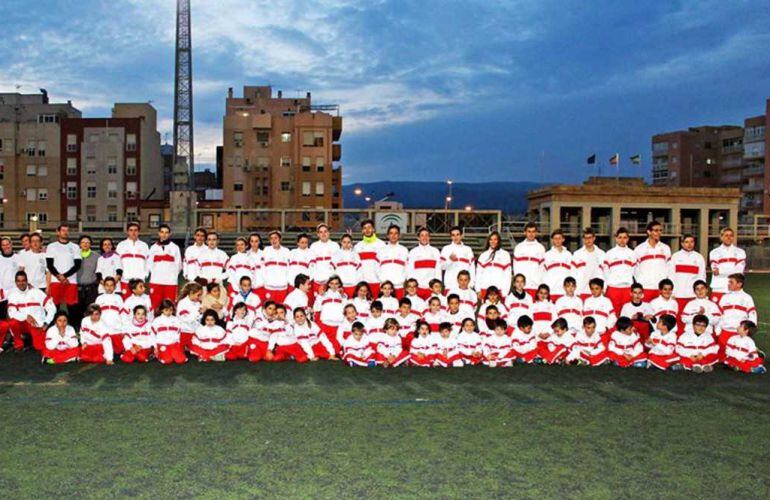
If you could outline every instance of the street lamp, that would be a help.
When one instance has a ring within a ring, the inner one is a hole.
[[[452,196],[446,196],[445,201],[445,210],[447,210],[450,208],[452,200]]]
[[[468,211],[469,212],[473,210],[473,207],[470,205],[468,205],[464,207],[465,211]]]

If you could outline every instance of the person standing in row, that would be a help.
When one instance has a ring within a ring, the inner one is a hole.
[[[384,246],[384,242],[378,238],[375,232],[374,222],[368,218],[361,223],[362,235],[362,240],[354,245],[354,250],[358,256],[361,264],[360,272],[361,280],[366,282],[369,286],[373,296],[379,296],[380,280],[378,274],[378,269],[379,265],[377,259],[378,253]]]
[[[46,250],[46,258],[47,268],[51,275],[48,293],[56,306],[61,307],[64,303],[68,306],[76,305],[78,300],[77,278],[76,274],[81,264],[81,251],[77,245],[69,241],[69,225],[63,224],[57,228],[55,241],[48,244]]]
[[[94,303],[98,294],[99,281],[97,275],[97,270],[99,255],[91,250],[92,240],[89,236],[85,235],[80,237],[79,243],[81,259],[81,265],[77,272],[78,303],[68,307],[70,323],[76,328],[79,328],[82,319],[87,306]]]
[[[195,230],[193,237],[193,244],[189,246],[185,249],[183,261],[183,276],[187,282],[193,282],[198,278],[199,270],[198,260],[201,253],[206,247],[207,231],[201,227]]]
[[[443,247],[441,251],[441,265],[444,272],[444,285],[447,293],[458,290],[459,288],[457,277],[461,271],[467,271],[470,275],[471,281],[469,287],[475,287],[475,276],[474,253],[472,249],[463,243],[463,232],[460,227],[455,226],[450,229],[451,243]]]
[[[689,234],[684,234],[681,239],[681,249],[672,255],[669,268],[669,276],[674,285],[674,289],[673,294],[679,306],[677,317],[681,317],[685,307],[688,303],[696,297],[694,286],[697,281],[706,281],[706,276],[705,261],[704,257],[694,250],[696,242],[694,236]],[[680,321],[679,328],[681,332],[683,324]]]
[[[586,227],[583,232],[583,241],[584,245],[573,253],[573,265],[577,288],[576,293],[584,302],[591,295],[589,284],[590,280],[603,277],[601,266],[605,258],[605,251],[595,245],[596,235],[592,228]]]
[[[729,290],[728,285],[728,277],[733,274],[741,274],[745,272],[746,259],[746,255],[745,251],[734,244],[735,240],[735,234],[732,228],[725,228],[720,232],[721,245],[710,252],[709,257],[709,263],[712,273],[711,283],[712,295],[712,300],[718,303],[722,296],[726,294]]]
[[[18,253],[17,259],[19,270],[24,270],[27,276],[29,285],[40,290],[45,290],[47,284],[46,273],[46,260],[45,253],[42,248],[42,236],[38,233],[34,233],[29,236],[29,249]]]
[[[121,279],[122,281],[121,286],[124,300],[131,295],[131,291],[127,284],[135,278],[146,282],[148,270],[149,247],[145,242],[139,239],[140,225],[134,221],[127,224],[126,232],[127,238],[118,244],[116,250],[121,259],[121,268],[123,272]]]
[[[419,230],[417,235],[419,244],[409,252],[407,274],[407,278],[412,278],[416,280],[418,284],[417,295],[425,301],[431,296],[430,281],[436,279],[441,280],[441,273],[440,252],[430,244],[430,231],[424,227]]]
[[[332,266],[332,257],[341,249],[338,243],[330,239],[330,233],[328,225],[322,223],[317,226],[316,233],[318,239],[310,245],[310,249],[313,255],[313,275],[310,276],[313,280],[310,298],[311,304],[314,299],[325,286],[329,279],[334,273]]]
[[[403,287],[407,277],[406,273],[409,254],[409,250],[400,243],[400,227],[396,225],[391,225],[388,229],[387,233],[388,241],[378,252],[378,262],[379,266],[378,275],[381,283],[389,282],[393,284],[395,297],[400,300],[404,295],[404,291]]]
[[[19,268],[19,260],[17,255],[13,251],[13,243],[10,238],[4,237],[0,239],[0,290],[6,291],[11,289],[14,283],[14,277]],[[0,297],[0,318],[7,318],[7,300],[4,295]]]
[[[636,266],[636,256],[633,250],[628,248],[629,234],[625,227],[621,227],[616,231],[615,236],[616,245],[606,253],[602,268],[604,273],[606,286],[606,296],[612,303],[615,314],[619,315],[624,304],[631,301],[631,287],[634,282],[634,273]]]
[[[481,301],[485,300],[487,294],[487,290],[491,287],[497,288],[501,296],[505,297],[509,294],[512,276],[512,265],[510,253],[502,247],[502,241],[499,233],[495,231],[490,234],[487,238],[484,251],[479,256],[476,263],[475,278],[476,276],[476,290]]]
[[[178,291],[178,280],[179,274],[182,269],[182,262],[180,249],[171,239],[171,228],[166,224],[161,224],[158,229],[158,240],[149,248],[150,297],[153,310],[158,308],[164,299],[176,303]]]
[[[538,232],[537,225],[532,222],[528,222],[524,228],[525,239],[517,244],[514,248],[513,256],[514,264],[514,273],[521,274],[526,278],[526,290],[534,300],[538,288],[542,281],[542,264],[544,260],[545,252],[545,247],[537,240]]]
[[[668,277],[671,257],[671,250],[669,246],[661,241],[663,227],[660,222],[653,220],[647,224],[646,231],[647,239],[635,247],[634,252],[636,265],[634,271],[634,280],[644,286],[644,301],[648,303],[659,296],[659,282]]]
[[[264,283],[263,293],[260,297],[263,303],[271,300],[277,304],[282,304],[286,297],[289,291],[289,266],[291,259],[291,251],[282,245],[282,236],[280,231],[275,230],[270,232],[268,236],[270,245],[263,250],[262,267],[262,272]]]

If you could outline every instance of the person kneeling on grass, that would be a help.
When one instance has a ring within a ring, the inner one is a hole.
[[[42,361],[51,364],[57,364],[73,362],[77,361],[80,353],[77,334],[72,326],[68,325],[68,319],[66,313],[62,312],[58,312],[55,316],[53,325],[46,331],[44,348]]]
[[[86,315],[81,322],[80,333],[81,348],[80,357],[80,362],[95,363],[104,363],[108,365],[113,365],[113,348],[111,339],[104,322],[101,318],[101,307],[95,304],[90,304],[85,311]]]
[[[647,358],[642,344],[640,338],[633,325],[633,321],[627,317],[620,317],[617,322],[615,331],[611,334],[608,349],[611,361],[617,366],[624,368],[631,367],[643,368],[647,366]]]
[[[746,373],[751,373],[762,374],[766,373],[766,369],[763,364],[764,359],[759,353],[752,337],[755,335],[757,328],[756,324],[747,320],[745,320],[740,323],[737,334],[729,338],[726,345],[726,357],[725,364],[737,371],[742,371]]]
[[[426,322],[422,321],[418,321],[414,338],[410,347],[410,359],[409,363],[413,366],[430,367],[434,366],[435,351],[434,344],[434,340],[430,330],[430,325]]]
[[[149,361],[155,347],[155,337],[152,331],[150,323],[147,318],[147,309],[142,305],[138,305],[133,308],[132,312],[133,316],[131,321],[126,328],[125,334],[123,338],[124,351],[121,357],[122,362],[131,363],[135,361],[144,363]]]
[[[497,319],[494,328],[494,334],[484,340],[483,350],[484,360],[484,364],[489,367],[508,367],[512,366],[512,362],[515,355],[513,351],[511,338],[507,333],[508,327],[505,320]]]
[[[446,367],[463,367],[462,355],[459,350],[457,336],[452,331],[452,325],[448,322],[442,322],[439,326],[439,332],[431,334],[433,341],[433,346],[435,351],[434,362],[435,366]]]
[[[680,365],[675,369],[682,369],[691,370],[696,373],[709,372],[713,371],[713,366],[719,362],[719,345],[713,335],[709,330],[709,321],[707,316],[703,315],[696,315],[693,319],[693,331],[688,331],[682,334],[678,339],[676,348],[676,352],[680,357]]]
[[[363,323],[359,322],[355,322],[352,326],[351,334],[346,338],[342,347],[343,351],[342,357],[343,361],[351,367],[357,366],[372,367],[376,365],[374,358],[374,351],[372,347],[372,340],[365,332]]]
[[[518,316],[516,328],[511,336],[512,344],[512,350],[516,362],[530,364],[534,362],[538,355],[538,336],[534,333],[533,328],[534,323],[531,317],[527,314]],[[526,296],[529,297],[528,293]]]
[[[372,342],[376,344],[374,356],[375,361],[385,367],[396,367],[406,363],[409,359],[409,351],[405,349],[402,344],[402,340],[399,334],[400,328],[399,322],[393,318],[388,318],[384,324],[384,333],[378,335],[376,339],[372,339]],[[413,333],[409,336],[413,337]]]
[[[180,364],[186,363],[188,359],[184,352],[180,338],[181,332],[180,323],[178,317],[174,315],[175,310],[173,302],[168,299],[163,299],[160,304],[158,310],[158,314],[152,323],[151,329],[156,341],[155,350],[155,357],[162,364],[171,364],[175,363]]]
[[[563,364],[574,342],[574,337],[569,329],[566,319],[562,318],[558,318],[551,324],[552,333],[546,343],[540,345],[538,355],[545,364]]]
[[[231,314],[231,318],[227,323],[226,327],[227,341],[229,348],[226,355],[226,361],[247,359],[247,354],[249,336],[249,332],[254,322],[249,313],[248,305],[244,302],[238,302],[232,307]],[[245,276],[241,281],[249,279]],[[257,294],[252,294],[255,298]]]
[[[469,365],[476,365],[482,362],[483,358],[482,353],[482,339],[476,328],[476,323],[471,317],[466,317],[462,322],[462,328],[458,336],[458,348],[463,360],[464,364]]]
[[[645,344],[648,349],[648,368],[653,367],[663,370],[667,369],[678,363],[680,359],[676,352],[677,334],[677,320],[675,316],[669,314],[665,314],[657,321],[655,330],[649,336]]]
[[[586,316],[582,322],[583,327],[575,336],[575,340],[567,357],[567,363],[576,363],[580,365],[599,366],[609,362],[609,353],[601,336],[597,330],[597,322],[593,316]]]
[[[192,340],[191,353],[197,356],[199,362],[207,362],[214,361],[221,362],[226,360],[225,356],[230,347],[227,341],[227,335],[225,330],[217,324],[219,317],[218,312],[212,309],[208,309],[203,313],[202,320],[202,325],[198,326]]]
[[[265,355],[265,361],[281,362],[292,359],[300,363],[305,363],[309,359],[299,342],[295,332],[285,320],[286,310],[283,305],[276,305],[276,311],[277,319],[273,327],[268,344],[268,349]]]
[[[337,361],[337,357],[333,345],[321,331],[317,324],[311,321],[308,317],[305,309],[301,308],[296,308],[293,312],[293,323],[292,328],[299,343],[307,355],[310,361],[316,361],[320,359]]]

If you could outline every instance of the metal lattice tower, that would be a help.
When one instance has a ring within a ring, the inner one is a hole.
[[[194,186],[193,99],[192,70],[191,19],[190,0],[177,0],[176,38],[175,76],[174,99],[174,190],[181,191],[194,191]]]

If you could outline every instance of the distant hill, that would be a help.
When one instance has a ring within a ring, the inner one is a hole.
[[[391,191],[396,195],[391,198],[402,203],[407,208],[443,208],[448,187],[445,182],[415,182],[384,181],[379,182],[352,184],[343,186],[344,207],[349,208],[366,208],[365,194],[371,196],[373,200],[378,200]],[[543,185],[539,183],[525,182],[488,182],[486,183],[454,183],[452,187],[452,208],[462,208],[469,205],[479,209],[500,209],[505,214],[524,214],[527,207],[526,193]],[[357,196],[353,191],[360,187],[365,195]]]

